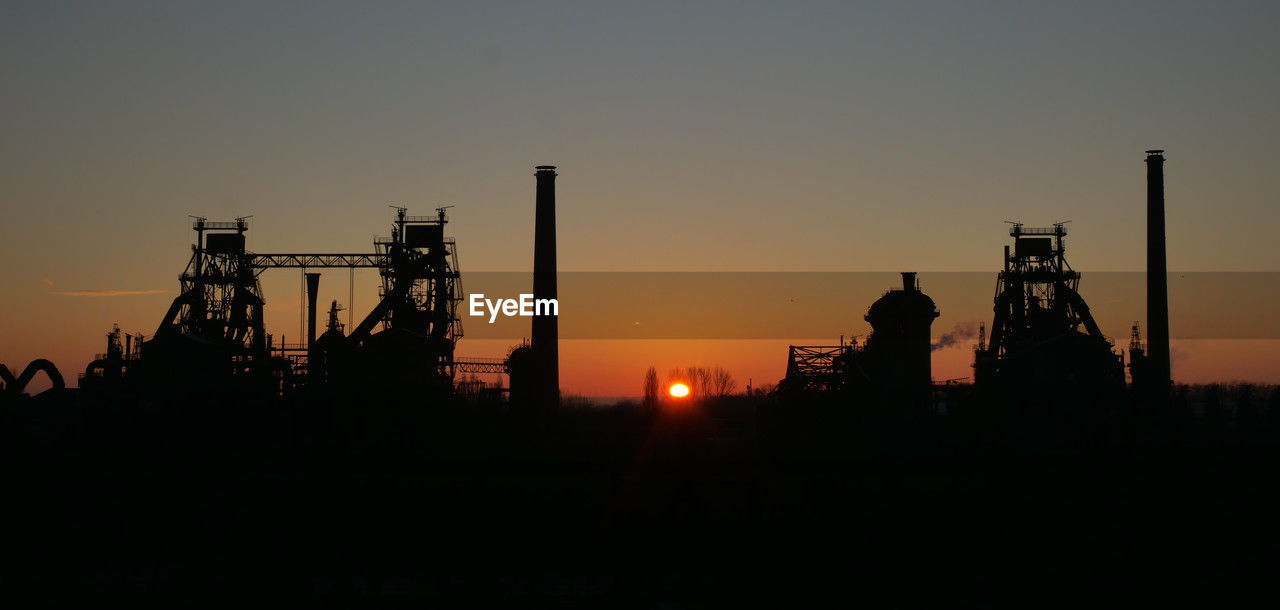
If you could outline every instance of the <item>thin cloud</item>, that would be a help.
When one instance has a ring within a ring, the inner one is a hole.
[[[85,290],[55,291],[54,294],[65,296],[90,297],[108,297],[125,296],[164,294],[166,290],[129,290],[107,289],[98,289],[96,290]]]
[[[277,301],[266,305],[266,309],[273,311],[295,311],[302,305],[303,301],[300,298],[283,302]]]

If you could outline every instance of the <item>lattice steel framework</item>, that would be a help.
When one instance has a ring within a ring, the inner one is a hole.
[[[801,346],[791,345],[789,351],[789,358],[785,381],[790,390],[834,391],[842,387],[845,379],[847,358],[842,358],[852,350],[853,346]]]
[[[198,337],[207,341],[230,343],[234,348],[247,348],[257,352],[265,352],[266,344],[263,316],[263,300],[257,274],[250,263],[251,256],[244,251],[244,234],[247,229],[246,218],[239,218],[232,222],[210,222],[203,218],[196,218],[192,226],[197,234],[197,242],[193,247],[193,254],[180,278],[181,292],[170,307],[157,331],[158,336],[175,333]]]

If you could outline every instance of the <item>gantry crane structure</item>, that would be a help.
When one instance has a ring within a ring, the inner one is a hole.
[[[248,216],[229,222],[212,222],[202,216],[194,219],[193,229],[197,234],[190,261],[180,277],[181,292],[174,300],[151,341],[156,347],[143,352],[167,359],[173,352],[164,346],[181,345],[182,349],[214,352],[232,363],[231,372],[255,367],[255,363],[266,363],[278,370],[281,358],[271,358],[271,340],[265,331],[260,274],[269,269],[377,268],[381,279],[378,304],[343,338],[348,347],[386,356],[378,359],[412,362],[412,373],[440,384],[451,384],[455,365],[453,351],[463,331],[456,311],[462,295],[455,240],[444,237],[447,208],[438,208],[436,216],[409,216],[406,209],[398,207],[391,238],[375,240],[373,253],[252,253],[244,247]],[[493,367],[487,362],[477,365],[486,370]],[[297,348],[305,353],[311,346]]]

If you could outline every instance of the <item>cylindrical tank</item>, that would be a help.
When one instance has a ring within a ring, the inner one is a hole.
[[[872,332],[866,341],[865,358],[874,371],[875,382],[886,404],[899,404],[914,407],[927,407],[931,401],[932,376],[931,371],[931,324],[939,315],[934,301],[919,290],[915,272],[903,272],[903,288],[890,290],[870,307],[865,317],[872,327]]]
[[[534,394],[538,361],[531,347],[525,345],[513,349],[508,356],[507,365],[510,380],[509,387],[509,401],[512,406],[522,410],[528,410],[537,402]]]

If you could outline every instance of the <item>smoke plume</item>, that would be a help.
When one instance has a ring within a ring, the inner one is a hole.
[[[974,338],[977,334],[978,323],[970,321],[957,323],[952,331],[943,334],[937,341],[932,344],[931,351],[935,351],[956,345],[967,339]]]

